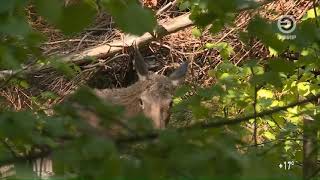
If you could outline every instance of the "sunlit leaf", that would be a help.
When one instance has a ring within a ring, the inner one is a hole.
[[[278,56],[278,52],[274,49],[270,47],[269,48],[268,47],[270,56],[278,57],[276,56]]]
[[[259,89],[258,93],[257,91],[257,96],[260,97],[269,98],[273,98],[273,92],[269,90],[263,89]]]
[[[264,136],[270,140],[272,140],[276,139],[275,135],[268,131],[267,131],[263,133]]]
[[[302,19],[303,21],[308,19],[311,18],[315,18],[316,17],[315,12],[315,10],[318,15],[320,12],[320,7],[315,7],[317,8],[312,8],[308,10]]]
[[[201,33],[200,29],[196,28],[193,28],[192,31],[192,35],[197,38],[201,37],[202,33]]]
[[[26,89],[30,87],[29,83],[25,80],[21,80],[19,84],[20,86]]]
[[[297,84],[298,89],[299,93],[300,94],[304,96],[306,96],[310,94],[310,83],[308,82],[301,82]]]

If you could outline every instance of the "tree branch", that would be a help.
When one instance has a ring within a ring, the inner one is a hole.
[[[278,112],[286,110],[290,108],[308,103],[314,101],[318,100],[320,98],[320,94],[317,95],[304,100],[295,102],[290,104],[286,106],[274,108],[275,109],[268,110],[255,114],[250,115],[243,117],[231,119],[221,118],[215,120],[218,120],[214,122],[202,123],[198,123],[188,127],[182,128],[177,129],[177,131],[183,132],[184,131],[192,130],[205,129],[215,128],[227,125],[233,125],[248,121],[255,118],[267,116]],[[115,141],[119,144],[127,143],[131,143],[148,140],[152,140],[157,138],[159,137],[159,133],[154,132],[141,136],[130,137],[128,138],[118,139]]]
[[[182,128],[177,129],[178,132],[183,132],[192,130],[207,129],[216,128],[227,125],[233,125],[248,121],[256,117],[261,117],[266,116],[282,111],[286,110],[289,108],[293,108],[291,107],[302,105],[313,101],[317,101],[320,97],[320,93],[319,95],[314,96],[301,101],[295,102],[290,104],[286,106],[276,108],[258,113],[256,115],[251,115],[243,117],[231,119],[222,118],[219,120],[215,122],[203,123],[199,123],[188,127]],[[47,148],[46,148],[41,151],[42,152],[37,152],[21,157],[16,157],[4,159],[0,160],[0,166],[3,165],[19,162],[23,162],[27,160],[34,160],[40,158],[47,157],[53,151],[55,150]],[[153,140],[158,138],[160,134],[156,132],[152,132],[144,135],[116,139],[115,142],[117,144],[121,144],[134,143],[144,141]]]

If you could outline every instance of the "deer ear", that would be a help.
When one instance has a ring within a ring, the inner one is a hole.
[[[144,60],[144,59],[141,54],[139,50],[139,48],[135,41],[133,45],[134,46],[135,54],[135,68],[139,77],[139,80],[146,80],[148,78],[148,74],[149,74],[147,65]]]
[[[173,85],[176,86],[177,86],[183,81],[188,69],[188,65],[187,62],[184,62],[184,63],[180,65],[180,67],[173,72],[169,77],[171,80]]]

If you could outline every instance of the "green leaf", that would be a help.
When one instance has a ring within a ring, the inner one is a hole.
[[[14,8],[16,2],[14,1],[16,0],[1,0],[0,11],[0,13],[2,13],[10,11]]]
[[[269,62],[269,65],[274,72],[280,72],[289,73],[293,73],[295,70],[295,66],[293,62],[281,59],[274,59]]]
[[[297,47],[302,50],[303,49],[305,49],[317,43],[317,40],[318,42],[320,38],[319,35],[319,29],[317,26],[317,22],[316,24],[315,19],[309,19],[307,20],[302,22],[298,24],[297,28],[295,31],[296,37],[295,39],[290,41],[290,43],[294,44]]]
[[[32,113],[27,111],[16,112],[12,112],[8,111],[10,112],[2,112],[0,115],[0,135],[1,137],[5,137],[26,141],[30,141],[34,140],[31,137],[33,133],[31,132],[34,130],[35,126],[36,118]],[[19,131],[16,130],[19,129]]]
[[[270,140],[272,140],[276,139],[275,135],[269,131],[267,131],[263,133],[264,136]]]
[[[63,11],[63,1],[57,0],[44,1],[42,0],[35,0],[35,5],[38,13],[45,18],[50,22],[55,24],[58,23],[60,18],[61,18]],[[80,13],[79,11],[78,13]]]
[[[213,85],[212,87],[204,89],[200,89],[198,92],[198,95],[206,99],[210,99],[215,96],[220,96],[224,91],[224,89],[219,85]]]
[[[71,35],[77,33],[81,31],[92,23],[96,13],[96,10],[89,4],[84,1],[80,1],[64,8],[61,16],[57,25],[66,35]],[[58,7],[55,8],[59,9]]]
[[[189,85],[183,85],[179,87],[175,92],[175,96],[180,97],[185,95],[191,88]]]
[[[40,95],[42,98],[49,99],[53,99],[58,98],[58,95],[53,92],[49,91],[45,91],[40,94]]]
[[[255,59],[250,59],[252,60],[247,60],[244,65],[245,66],[252,68],[258,67],[259,65],[259,61]]]
[[[224,27],[224,22],[218,19],[216,20],[213,22],[212,23],[212,27],[211,25],[210,31],[213,35],[219,33]]]
[[[196,27],[195,26],[192,30],[192,35],[197,38],[200,38],[202,34],[201,30]]]
[[[286,48],[287,46],[287,42],[279,40],[277,36],[276,37],[276,33],[278,33],[278,29],[276,25],[277,24],[271,24],[266,22],[269,22],[265,19],[260,18],[262,17],[256,17],[249,23],[248,27],[248,31],[250,36],[259,38],[263,43],[265,45],[272,48],[273,49],[279,53],[283,52]]]
[[[257,96],[260,98],[263,98],[261,97],[266,98],[273,98],[273,92],[269,90],[265,89],[261,89],[257,92]]]
[[[71,77],[73,77],[76,73],[76,71],[71,67],[74,65],[67,63],[63,62],[59,60],[55,59],[55,60],[50,61],[51,65],[60,72],[64,74],[65,75],[70,78]]]
[[[101,3],[104,8],[114,17],[116,23],[124,32],[131,33],[137,35],[141,35],[146,32],[152,32],[156,25],[156,20],[155,15],[151,10],[147,9],[144,8],[138,5],[136,1],[131,1],[133,0],[128,1],[110,0],[101,0]]]
[[[188,1],[184,1],[184,2],[179,1],[179,9],[182,11],[188,9],[191,5],[192,4]]]
[[[311,93],[310,90],[311,86],[310,88],[310,83],[308,82],[299,82],[297,85],[298,91],[300,95],[306,96],[310,94]]]
[[[248,44],[249,44],[250,38],[250,34],[247,32],[239,32],[239,38],[243,43]]]
[[[20,86],[26,89],[30,87],[29,83],[25,80],[21,80],[19,84]]]
[[[9,34],[7,35],[16,36],[24,36],[31,32],[31,29],[26,19],[22,17],[18,17],[12,16],[14,17],[10,17],[4,21],[0,22],[0,33]]]
[[[230,55],[234,54],[234,51],[231,45],[225,42],[220,42],[218,43],[206,43],[205,46],[206,49],[217,49],[219,52],[221,56],[224,60],[227,60],[230,56]]]
[[[319,7],[314,8],[316,9],[312,8],[309,10],[307,12],[302,19],[302,21],[306,20],[311,18],[311,19],[316,17],[315,14],[315,9],[317,13],[318,16],[320,13],[320,7]]]
[[[277,57],[278,56],[278,52],[274,49],[270,47],[268,47],[270,56],[274,56]]]
[[[206,43],[205,46],[206,49],[212,49],[216,47],[216,44],[212,43]]]
[[[279,73],[275,72],[264,72],[266,73],[256,75],[252,77],[252,79],[250,81],[251,84],[258,85],[265,85],[267,83],[273,85],[278,88],[281,88],[282,86],[281,78],[280,77]]]
[[[0,45],[0,63],[1,67],[3,67],[13,69],[18,69],[19,67],[19,62],[16,60],[12,51],[13,50],[5,46]]]

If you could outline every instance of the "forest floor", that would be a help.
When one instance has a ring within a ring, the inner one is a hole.
[[[215,68],[222,60],[218,50],[214,49],[207,49],[203,48],[206,43],[212,43],[227,42],[233,49],[234,53],[229,57],[229,61],[237,65],[241,65],[245,59],[257,59],[264,60],[271,57],[268,47],[263,46],[259,41],[252,41],[250,46],[245,45],[240,39],[239,32],[245,31],[250,19],[257,15],[259,15],[271,21],[275,21],[282,15],[289,14],[294,16],[299,21],[303,16],[312,6],[312,1],[304,0],[297,1],[293,0],[278,0],[254,10],[249,10],[239,13],[233,24],[225,27],[220,33],[212,34],[207,28],[200,37],[194,37],[194,27],[190,27],[165,36],[157,41],[153,41],[146,46],[141,48],[141,52],[152,70],[164,74],[168,74],[183,61],[188,61],[190,70],[187,78],[187,82],[192,85],[209,86],[215,82],[215,78],[208,75],[208,71]],[[134,81],[132,67],[130,52],[124,47],[122,52],[115,55],[120,57],[112,61],[104,61],[111,57],[100,58],[97,60],[107,62],[102,66],[95,66],[91,64],[85,63],[78,64],[81,70],[74,78],[66,78],[60,73],[51,68],[47,68],[34,71],[28,74],[28,87],[8,86],[0,90],[0,95],[4,97],[7,103],[5,106],[13,107],[16,111],[26,108],[32,108],[38,103],[31,97],[38,96],[44,92],[51,91],[61,98],[69,93],[81,84],[85,84],[97,88],[112,88],[125,87]],[[45,57],[62,56],[80,53],[90,48],[107,44],[116,40],[123,40],[126,35],[117,28],[111,16],[106,13],[101,13],[96,17],[95,22],[81,33],[71,37],[64,36],[61,32],[50,25],[37,15],[32,6],[27,10],[30,24],[33,28],[48,38],[41,46],[41,51]],[[168,21],[173,18],[183,15],[187,11],[180,11],[176,4],[168,5],[172,1],[164,0],[144,0],[144,6],[150,7],[157,15],[157,19],[159,23]],[[46,101],[46,103],[41,105],[48,107],[58,102],[58,99],[53,98]]]

